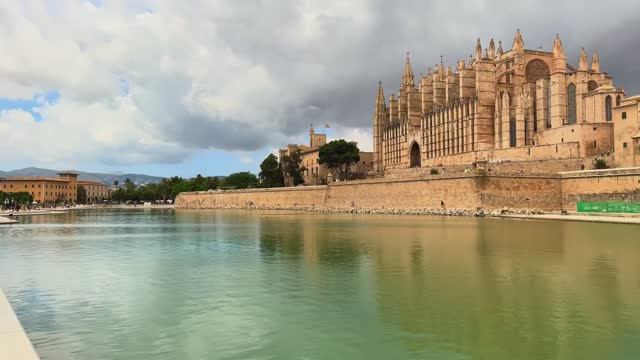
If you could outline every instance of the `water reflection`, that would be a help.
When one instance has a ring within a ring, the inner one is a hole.
[[[53,217],[25,217],[19,226],[0,228],[0,281],[41,356],[52,359],[91,358],[142,359],[208,358],[217,359],[461,359],[635,359],[640,353],[640,279],[638,226],[468,218],[334,215],[277,212],[100,210],[73,212]]]

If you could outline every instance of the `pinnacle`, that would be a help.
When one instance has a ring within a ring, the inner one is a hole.
[[[520,29],[517,29],[514,39],[512,49],[518,51],[524,50],[524,43]]]
[[[406,86],[414,86],[414,76],[411,65],[409,54],[409,52],[406,53],[406,58],[403,75],[402,79],[402,83],[403,87]]]

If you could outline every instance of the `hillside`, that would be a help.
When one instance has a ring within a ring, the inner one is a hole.
[[[95,173],[78,171],[80,180],[88,180],[100,182],[108,185],[112,185],[116,179],[121,185],[128,178],[137,185],[141,185],[160,182],[163,178],[161,177],[139,174],[117,174]],[[31,167],[27,168],[9,171],[4,171],[0,170],[0,177],[18,177],[25,176],[48,177],[56,177],[59,170],[46,169],[40,168]]]

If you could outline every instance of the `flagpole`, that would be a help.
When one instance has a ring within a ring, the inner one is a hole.
[[[326,138],[327,136],[327,141],[329,141],[330,134],[329,129],[331,128],[329,124],[325,122],[324,124],[323,122],[323,127],[325,132]]]

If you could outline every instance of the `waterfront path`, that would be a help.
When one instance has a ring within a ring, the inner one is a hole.
[[[14,224],[18,222],[15,220],[0,216],[0,225],[7,224]]]
[[[640,224],[640,216],[636,215],[588,214],[583,214],[573,213],[568,215],[556,214],[524,215],[501,215],[501,217],[510,218],[528,219],[549,220],[579,221],[586,222],[611,223],[626,224]]]
[[[23,360],[38,360],[39,358],[16,316],[3,291],[0,288],[0,359]]]
[[[69,212],[66,210],[47,209],[44,209],[40,210],[28,210],[14,211],[10,211],[0,212],[0,216],[5,216],[5,217],[9,215],[18,216],[43,215],[50,215],[63,214]]]

